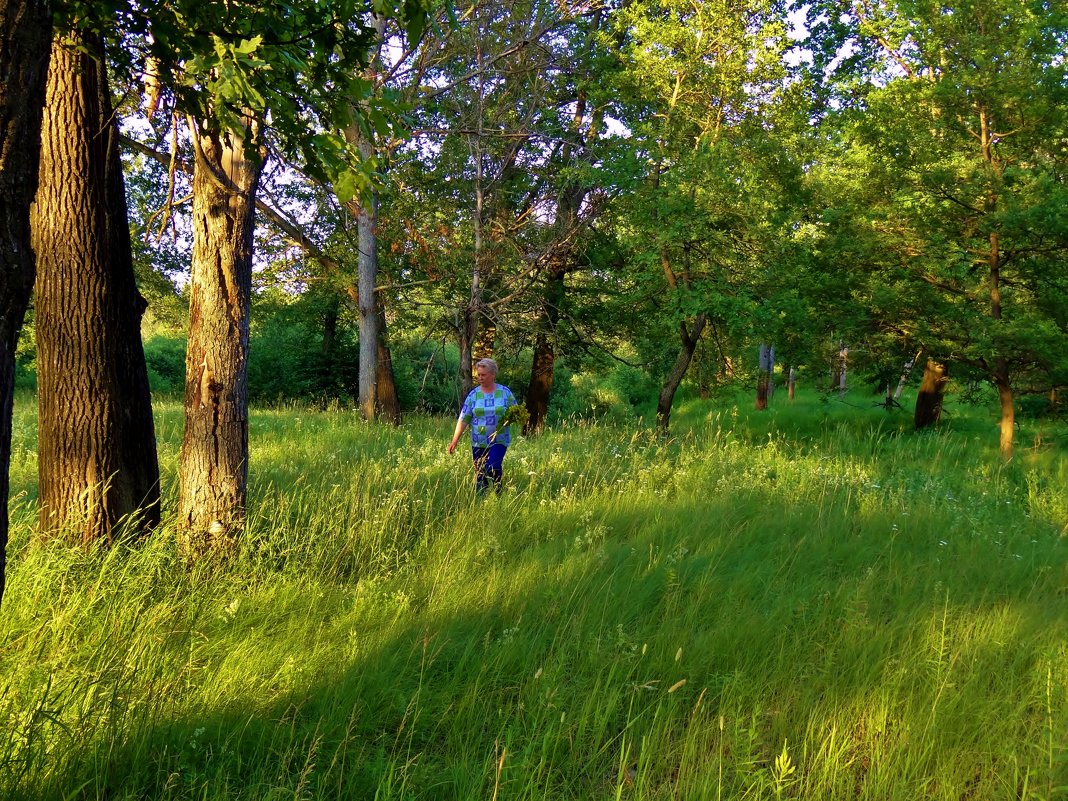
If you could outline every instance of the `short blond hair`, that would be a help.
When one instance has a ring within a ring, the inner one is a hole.
[[[492,375],[496,376],[498,372],[498,366],[494,359],[488,358],[484,358],[477,361],[475,365],[476,370],[481,367],[487,369]]]

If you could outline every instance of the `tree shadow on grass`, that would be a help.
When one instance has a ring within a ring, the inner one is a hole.
[[[906,531],[882,532],[850,498],[828,500],[817,518],[759,486],[742,497],[628,498],[611,508],[562,510],[546,530],[470,531],[463,564],[449,560],[453,542],[424,543],[419,556],[440,570],[435,576],[402,573],[383,579],[362,602],[354,585],[333,588],[351,599],[327,612],[298,592],[283,598],[281,611],[310,632],[292,645],[293,670],[252,681],[245,691],[221,688],[199,714],[167,699],[169,682],[162,678],[139,712],[100,720],[94,732],[52,756],[51,779],[26,782],[8,798],[132,799],[399,798],[429,799],[610,797],[727,797],[774,788],[776,755],[789,742],[802,777],[825,776],[821,797],[920,797],[934,782],[971,788],[973,798],[1015,782],[1011,771],[1041,770],[1050,731],[1064,731],[1065,640],[1068,606],[1061,585],[1067,561],[1059,547],[1034,548],[1019,560],[998,544],[951,530],[937,509],[914,514]],[[271,647],[270,633],[249,625],[213,651]],[[324,648],[334,657],[308,682],[297,667]],[[198,673],[203,700],[215,679],[209,662]],[[822,751],[835,736],[845,741],[837,758]],[[1062,761],[1047,781],[1065,781]],[[360,603],[393,607],[378,616]],[[1057,700],[1044,692],[1055,681]]]

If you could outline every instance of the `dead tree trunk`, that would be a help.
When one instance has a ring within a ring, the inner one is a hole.
[[[936,362],[932,359],[928,359],[920,389],[917,396],[914,420],[916,430],[920,430],[935,424],[939,420],[942,408],[945,384],[948,380],[948,373],[945,366]]]
[[[50,56],[51,6],[46,0],[4,0],[0,5],[0,399],[0,601],[3,597],[6,573],[6,549],[9,528],[8,503],[16,347],[34,282],[35,262],[31,241],[30,208],[37,188],[41,122]]]
[[[767,409],[770,392],[770,385],[774,361],[774,348],[762,343],[759,347],[756,410],[763,410]]]
[[[47,532],[68,529],[81,542],[112,538],[121,523],[134,523],[135,530],[146,531],[159,523],[159,476],[149,388],[140,330],[141,317],[146,306],[135,285],[123,176],[105,66],[103,43],[96,35],[60,36],[53,45],[41,139],[40,179],[32,217],[34,249],[39,255],[35,310],[38,354],[40,528]]]
[[[899,401],[905,387],[913,369],[923,352],[921,348],[909,361],[906,361],[895,392],[893,396],[893,401]]]

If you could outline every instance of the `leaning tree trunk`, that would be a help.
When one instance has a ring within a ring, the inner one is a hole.
[[[894,401],[899,401],[913,369],[923,352],[921,348],[910,360],[905,363],[902,373],[893,396]]]
[[[936,362],[932,359],[928,359],[919,391],[917,396],[914,420],[916,430],[920,430],[935,424],[939,420],[942,408],[945,385],[948,380],[948,373],[945,366]]]
[[[0,601],[4,592],[6,573],[6,549],[9,528],[8,505],[14,382],[16,346],[33,286],[35,267],[31,243],[30,208],[37,187],[41,118],[50,55],[51,13],[50,3],[34,0],[0,0],[0,238],[0,399]]]
[[[149,389],[139,324],[146,305],[135,284],[122,169],[105,68],[103,44],[99,38],[84,34],[58,38],[53,46],[41,140],[40,180],[32,217],[34,247],[39,256],[35,309],[37,337],[39,416],[39,500],[41,530],[51,532],[65,528],[82,542],[111,538],[121,522],[137,517],[137,526],[144,531],[159,523],[159,477]]]
[[[179,507],[180,547],[192,558],[207,550],[232,545],[244,527],[248,462],[248,423],[247,368],[255,200],[263,163],[262,157],[233,133],[193,130],[196,159],[193,181],[193,243],[192,268],[188,291],[190,299],[189,337],[186,357],[185,428],[179,473],[180,493]],[[248,133],[255,137],[255,124],[249,119]]]
[[[707,320],[706,314],[702,312],[693,320],[692,329],[688,330],[685,323],[680,323],[680,336],[681,346],[679,354],[671,371],[666,378],[658,398],[657,415],[657,427],[663,434],[669,430],[671,410],[674,396],[686,374]]]

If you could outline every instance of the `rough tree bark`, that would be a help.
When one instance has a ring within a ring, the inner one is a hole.
[[[179,508],[180,546],[189,557],[233,544],[244,527],[248,462],[248,422],[247,367],[255,201],[263,164],[262,154],[235,134],[192,128],[196,156],[193,180],[193,255],[189,286],[190,318],[186,361],[185,428],[179,473],[180,493]],[[254,143],[257,125],[248,119],[247,138]]]
[[[40,528],[49,533],[64,529],[82,542],[112,538],[121,523],[133,523],[144,532],[159,523],[159,477],[149,386],[139,326],[146,305],[135,284],[122,169],[106,74],[103,43],[98,36],[79,34],[58,37],[53,45],[41,139],[40,180],[32,215],[34,249],[39,254],[35,309],[38,363]]]
[[[0,0],[0,238],[0,407],[0,601],[3,596],[6,577],[6,549],[9,528],[8,505],[16,345],[34,283],[35,263],[31,243],[30,208],[37,186],[41,119],[50,54],[51,22],[51,4],[38,0]]]
[[[920,389],[917,396],[914,419],[915,429],[920,430],[938,422],[942,408],[945,384],[948,380],[948,373],[946,367],[932,359],[928,359],[926,364]]]

